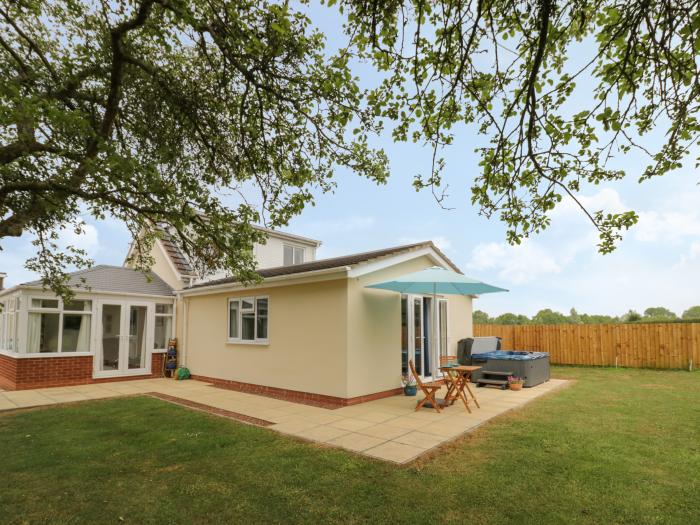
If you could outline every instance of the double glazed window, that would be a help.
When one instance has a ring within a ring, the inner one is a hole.
[[[229,299],[228,304],[228,340],[234,342],[252,342],[265,343],[268,339],[268,297],[249,297],[247,298],[241,298]]]
[[[26,353],[88,352],[89,353],[92,316],[92,304],[90,300],[75,299],[69,302],[63,302],[58,299],[38,298],[31,298],[29,306]]]
[[[155,321],[154,344],[154,350],[163,350],[167,349],[168,340],[172,337],[173,315],[173,304],[155,304]]]
[[[17,349],[17,322],[19,311],[19,299],[16,297],[10,297],[0,302],[0,350],[15,352]]]
[[[292,265],[296,264],[300,264],[304,262],[304,248],[299,246],[285,244],[283,247],[283,262],[284,266]]]

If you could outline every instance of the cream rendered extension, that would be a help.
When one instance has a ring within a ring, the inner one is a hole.
[[[186,297],[187,322],[185,347],[187,367],[196,375],[345,398],[347,393],[346,328],[347,288],[345,278],[326,281],[284,286],[254,288],[248,290]],[[268,296],[269,302],[268,344],[228,343],[227,313],[229,297]]]
[[[231,284],[229,291],[217,289],[184,291],[178,304],[179,320],[187,324],[178,328],[179,337],[184,337],[185,365],[196,375],[348,399],[388,391],[400,386],[401,360],[401,297],[399,293],[364,288],[368,285],[436,265],[435,256],[418,255],[356,277],[349,276],[350,267],[331,269],[318,276],[296,274],[277,281],[271,279],[258,286],[242,289]],[[227,311],[229,298],[267,296],[269,300],[269,335],[267,344],[230,343],[227,336]],[[448,354],[455,355],[458,340],[472,335],[472,298],[462,296],[444,296],[448,303]]]
[[[348,388],[347,397],[357,397],[400,387],[401,357],[401,295],[395,292],[365,288],[366,285],[384,281],[436,265],[429,257],[424,256],[417,259],[395,265],[348,281]],[[450,355],[456,355],[458,340],[472,335],[472,299],[462,295],[437,296],[448,301],[448,346]]]

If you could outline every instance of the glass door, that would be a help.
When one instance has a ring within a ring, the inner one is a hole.
[[[402,374],[409,374],[408,359],[413,360],[417,374],[424,378],[428,378],[432,376],[431,361],[428,355],[428,347],[425,342],[428,335],[427,320],[424,309],[424,300],[423,296],[403,295],[401,299],[401,342],[402,364]]]
[[[116,371],[120,369],[120,361],[122,333],[122,304],[109,304],[105,303],[101,305],[101,313],[100,317],[101,327],[101,335],[99,349],[99,371]]]
[[[128,347],[127,351],[128,357],[128,370],[146,369],[145,359],[146,355],[146,333],[147,307],[140,305],[129,305],[129,311],[128,324],[129,328],[128,333]]]
[[[148,339],[153,340],[153,330],[149,319],[153,317],[152,308],[147,303],[115,302],[101,302],[99,317],[100,322],[99,333],[100,342],[96,359],[95,375],[105,377],[123,375],[148,373],[150,369],[150,363],[148,357]]]
[[[413,335],[413,351],[412,353],[417,373],[422,376],[430,375],[425,373],[424,358],[425,334],[424,336],[423,302],[421,297],[412,297],[412,313]]]

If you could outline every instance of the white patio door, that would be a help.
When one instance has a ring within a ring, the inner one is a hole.
[[[429,313],[430,307],[426,302],[423,296],[415,295],[402,295],[401,300],[402,363],[402,374],[409,374],[408,359],[413,360],[417,374],[424,378],[433,377],[433,350],[430,345],[429,322],[430,317]]]
[[[123,375],[134,375],[150,373],[150,362],[148,349],[152,348],[153,332],[151,320],[153,316],[152,307],[149,303],[105,300],[99,304],[98,315],[98,339],[95,372],[95,377],[109,377]]]

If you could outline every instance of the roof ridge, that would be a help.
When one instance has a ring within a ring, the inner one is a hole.
[[[362,252],[356,252],[338,256],[330,257],[289,265],[283,265],[272,267],[261,268],[258,270],[272,271],[280,268],[301,267],[305,265],[319,263],[327,263],[337,259],[346,259],[352,257],[360,257],[373,254],[374,253],[378,253],[377,258],[387,254],[385,252],[390,252],[404,250],[421,246],[432,244],[432,241],[423,241],[423,242],[401,245],[382,249],[370,250]]]
[[[419,248],[429,248],[435,251],[445,262],[449,266],[459,273],[463,272],[437,248],[431,240],[421,242],[368,251],[354,253],[330,258],[320,259],[299,264],[256,269],[256,273],[264,279],[276,277],[296,275],[318,270],[327,270],[340,268],[368,262],[378,258],[387,257]],[[202,282],[186,287],[185,290],[225,284],[232,284],[240,281],[234,276]]]

